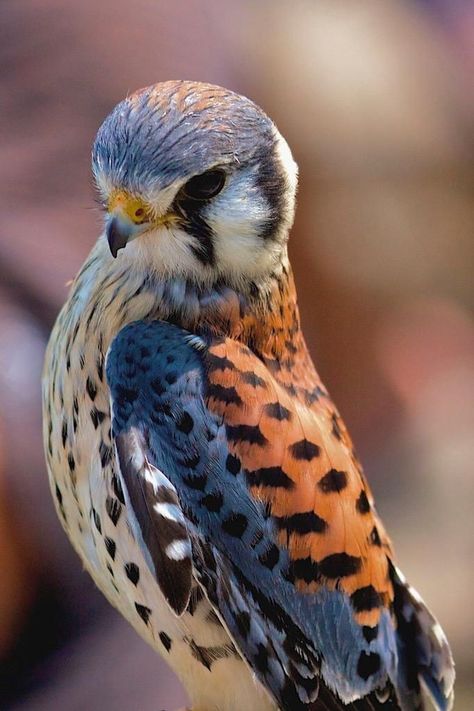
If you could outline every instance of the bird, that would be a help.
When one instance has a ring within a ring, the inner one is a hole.
[[[287,245],[295,213],[297,167],[288,145],[272,120],[252,100],[224,88],[193,81],[167,81],[134,92],[118,104],[99,128],[92,150],[92,170],[104,216],[104,228],[74,281],[52,331],[46,354],[42,385],[45,454],[51,490],[60,521],[85,567],[105,596],[164,659],[181,680],[194,711],[368,711],[452,709],[454,666],[449,644],[439,623],[401,572],[345,424],[314,367],[302,330]]]

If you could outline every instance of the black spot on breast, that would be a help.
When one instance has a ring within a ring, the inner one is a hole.
[[[113,475],[111,481],[113,490],[116,496],[122,505],[125,505],[125,500],[121,483],[117,476],[118,475]]]
[[[300,460],[311,461],[320,454],[320,447],[306,439],[303,439],[291,445],[289,449],[292,455],[296,460]]]
[[[89,396],[92,401],[94,401],[97,394],[97,387],[94,382],[89,376],[86,381],[86,389]]]
[[[116,545],[113,539],[109,538],[110,537],[105,537],[104,541],[107,552],[113,561],[115,559],[116,549]]]
[[[370,585],[357,589],[351,596],[351,602],[353,607],[356,612],[369,611],[381,607],[383,603],[380,595],[371,584]]]
[[[260,563],[271,570],[276,566],[279,561],[280,555],[279,549],[275,544],[271,544],[269,548],[263,553],[259,555],[259,559]]]
[[[159,634],[159,636],[160,640],[164,647],[168,652],[171,650],[172,642],[171,638],[163,631],[162,630]]]
[[[100,411],[95,407],[93,407],[90,411],[90,416],[95,429],[97,429],[100,423],[101,424],[102,423],[106,416],[104,412]]]
[[[291,412],[286,408],[278,402],[277,402],[267,404],[264,408],[264,412],[271,418],[281,421],[286,420],[291,420]]]
[[[223,505],[224,500],[221,492],[211,492],[201,499],[200,503],[207,508],[208,511],[213,512],[219,512]]]
[[[325,493],[339,492],[347,486],[347,475],[345,471],[340,471],[335,469],[331,469],[321,479],[318,483],[320,490]]]
[[[296,533],[301,535],[309,533],[323,533],[327,528],[327,522],[312,511],[297,513],[290,516],[280,517],[275,517],[274,519],[279,530],[286,530],[288,534]]]
[[[361,559],[358,557],[352,556],[344,552],[330,555],[321,560],[319,564],[320,573],[325,577],[333,579],[349,576],[355,574],[360,570],[361,564]]]
[[[369,643],[373,640],[377,638],[378,632],[378,625],[373,626],[375,627],[363,626],[362,628],[362,632],[366,641]]]
[[[62,493],[61,492],[58,485],[56,483],[55,488],[55,494],[59,505],[61,506],[63,501]]]
[[[370,512],[370,504],[367,497],[365,490],[362,490],[356,503],[356,507],[357,511],[361,514],[366,514]]]
[[[241,424],[233,426],[227,425],[226,428],[227,436],[230,441],[235,442],[253,444],[260,446],[266,445],[268,441],[261,431],[259,425],[249,425]]]
[[[225,387],[219,384],[213,383],[207,387],[207,395],[208,397],[224,403],[228,405],[232,404],[237,405],[242,405],[242,401],[234,386],[229,387]]]
[[[179,415],[179,416],[176,422],[177,429],[185,434],[189,434],[192,430],[194,426],[194,421],[190,414],[185,410]]]
[[[247,518],[243,514],[237,513],[232,513],[223,521],[221,525],[223,530],[230,535],[237,538],[241,538],[247,528],[248,524]]]
[[[235,622],[241,636],[245,639],[247,639],[250,629],[251,625],[251,621],[249,613],[244,611],[238,613],[235,617]]]
[[[106,500],[106,511],[112,523],[116,526],[121,514],[121,509],[122,511],[121,505],[117,498],[108,496]]]
[[[281,467],[276,466],[274,467],[268,467],[246,472],[246,477],[249,485],[257,487],[261,486],[277,488],[292,489],[295,485],[291,478],[285,473]]]
[[[257,654],[254,655],[253,659],[256,670],[263,674],[267,673],[268,669],[268,652],[265,646],[261,642],[257,646]]]
[[[68,424],[66,419],[63,419],[62,425],[61,436],[63,449],[65,447],[66,439],[67,441],[68,429]]]
[[[102,530],[100,517],[98,513],[93,507],[91,511],[94,522],[96,528],[100,535],[102,532]]]
[[[236,475],[240,472],[241,466],[240,459],[232,454],[228,454],[226,460],[226,468],[231,474]]]
[[[125,575],[126,573],[127,578],[131,581],[133,585],[137,586],[139,579],[140,575],[138,566],[134,562],[129,562],[124,565]]]
[[[76,464],[75,463],[75,459],[72,453],[70,452],[67,457],[67,458],[69,469],[71,473],[74,472]]]
[[[374,526],[371,531],[369,538],[371,544],[379,547],[383,546],[376,526]]]
[[[152,611],[150,608],[143,605],[139,603],[136,602],[134,603],[136,611],[145,624],[148,624],[148,621]],[[160,638],[162,642],[161,635],[163,633],[160,633]]]
[[[373,652],[369,653],[362,652],[360,655],[357,666],[357,672],[360,677],[366,681],[369,677],[375,674],[379,671],[381,662],[379,654]]]
[[[99,453],[102,467],[104,468],[110,463],[112,459],[113,453],[112,447],[105,444],[102,440],[99,447]]]

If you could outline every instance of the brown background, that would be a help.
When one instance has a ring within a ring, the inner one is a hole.
[[[472,617],[472,479],[474,413],[473,228],[470,137],[473,16],[471,4],[462,1],[328,0],[294,2],[114,0],[67,2],[56,0],[3,0],[0,9],[1,133],[0,192],[0,707],[24,711],[97,711],[112,705],[116,711],[172,709],[185,700],[177,683],[160,660],[106,604],[80,566],[56,520],[48,490],[41,446],[39,384],[44,347],[52,321],[67,293],[66,282],[75,274],[101,228],[89,175],[90,146],[98,126],[117,101],[133,89],[167,78],[192,78],[220,83],[252,96],[275,119],[291,145],[300,167],[299,205],[291,246],[306,333],[320,370],[351,429],[406,574],[434,608],[452,641],[459,674],[457,710],[466,711],[474,707]]]

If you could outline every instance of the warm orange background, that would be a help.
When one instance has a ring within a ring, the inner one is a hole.
[[[39,383],[44,346],[52,321],[66,294],[66,283],[79,267],[100,229],[89,173],[90,146],[98,125],[116,102],[133,89],[166,78],[192,78],[221,83],[251,96],[274,118],[292,146],[301,171],[298,214],[290,245],[306,333],[321,373],[349,425],[405,573],[435,609],[452,642],[459,675],[457,711],[474,708],[472,595],[474,417],[473,226],[469,130],[473,103],[468,81],[473,69],[474,12],[463,0],[328,0],[291,2],[211,0],[62,1],[3,0],[0,11],[1,131],[0,194],[0,494],[0,708],[28,711],[171,710],[184,701],[181,690],[164,665],[107,605],[80,566],[56,520],[47,485],[41,445]]]

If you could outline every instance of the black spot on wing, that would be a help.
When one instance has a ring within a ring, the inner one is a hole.
[[[291,420],[291,412],[280,403],[278,401],[265,405],[264,410],[265,414],[272,418],[280,421],[287,420]]]
[[[274,520],[279,530],[284,530],[289,534],[293,534],[322,533],[327,529],[327,522],[312,511],[297,513],[290,516],[280,517],[274,517]]]
[[[207,508],[208,511],[213,512],[219,512],[223,505],[224,501],[222,493],[217,491],[218,492],[212,492],[208,494],[201,499],[200,503]]]
[[[246,472],[247,481],[250,486],[259,487],[261,486],[266,487],[283,488],[288,490],[294,488],[295,485],[292,479],[285,473],[281,467],[276,466],[274,467],[268,467]]]
[[[300,460],[311,461],[315,458],[319,456],[320,452],[320,447],[306,439],[303,439],[299,441],[292,444],[289,448],[292,455],[296,460]]]
[[[369,611],[381,607],[383,604],[382,598],[372,585],[368,585],[355,591],[351,596],[351,602],[353,607],[356,612]]]
[[[258,387],[266,388],[267,386],[265,380],[251,371],[242,372],[240,376],[243,382],[250,385],[255,388]]]
[[[242,405],[242,401],[234,386],[229,387],[225,387],[219,384],[212,383],[208,386],[207,393],[208,397],[224,403],[228,405],[232,404],[237,405]]]
[[[382,546],[382,542],[376,526],[374,526],[371,531],[369,538],[371,544],[380,547]]]
[[[378,632],[378,624],[373,627],[367,626],[363,626],[362,628],[362,632],[366,641],[369,643],[373,640],[377,638]]]
[[[230,535],[237,538],[241,538],[247,528],[248,524],[247,518],[243,514],[237,513],[232,513],[225,519],[223,521],[221,525],[223,530]]]
[[[239,458],[232,454],[228,454],[226,460],[226,468],[231,474],[236,475],[240,472],[241,467],[241,463]]]
[[[318,483],[320,490],[324,493],[341,492],[347,485],[347,475],[345,471],[341,471],[334,469],[330,469],[321,479]]]
[[[266,445],[268,441],[261,431],[259,425],[249,425],[241,424],[239,425],[227,425],[226,428],[227,437],[231,442],[238,443],[254,444],[260,446]]]
[[[380,668],[381,662],[379,654],[373,652],[369,653],[363,652],[360,655],[357,666],[357,672],[360,677],[366,681],[369,677],[377,673]]]
[[[327,556],[319,562],[319,567],[320,571],[323,576],[331,579],[335,579],[352,575],[357,573],[361,567],[361,559],[343,552]]]
[[[177,429],[181,432],[185,434],[189,434],[193,429],[194,425],[194,421],[191,415],[185,410],[177,417],[176,425]]]
[[[234,370],[235,366],[233,362],[225,356],[220,356],[213,353],[208,352],[206,356],[206,362],[210,371],[230,369]]]
[[[318,563],[309,556],[302,558],[298,558],[291,561],[287,571],[284,575],[286,579],[293,583],[297,580],[301,580],[309,584],[310,583],[319,580],[320,574]]]
[[[279,549],[276,545],[272,543],[266,551],[259,555],[259,559],[260,563],[271,570],[276,566],[279,561],[280,555]]]
[[[365,490],[362,490],[356,503],[356,507],[357,511],[361,514],[366,514],[370,512],[370,504],[367,497]]]

